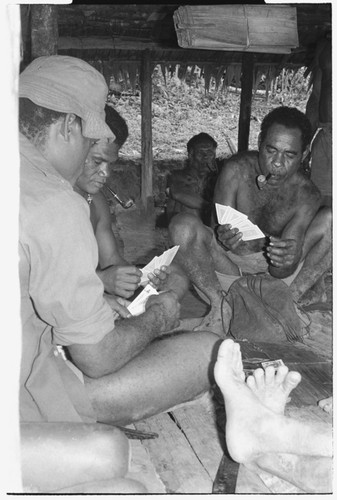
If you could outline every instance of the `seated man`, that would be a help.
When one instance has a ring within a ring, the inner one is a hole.
[[[188,157],[186,167],[181,170],[176,170],[168,177],[167,190],[169,197],[167,204],[167,215],[169,220],[178,213],[189,213],[200,217],[205,224],[210,225],[211,219],[212,202],[214,187],[218,172],[218,167],[216,157],[217,142],[211,136],[206,133],[201,133],[194,136],[188,141],[187,146]]]
[[[283,416],[288,396],[301,380],[301,376],[297,371],[289,372],[286,366],[278,367],[276,374],[274,366],[268,366],[265,370],[258,368],[245,381],[240,346],[231,339],[225,339],[221,345],[214,371],[215,378],[223,394],[226,412],[226,441],[229,453],[234,461],[243,464],[250,470],[257,473],[264,471],[274,475],[296,486],[307,493],[328,493],[332,491],[332,427],[328,422],[298,420]]]
[[[108,90],[103,76],[87,63],[69,56],[50,56],[35,59],[21,74],[19,80],[19,119],[21,164],[20,177],[20,224],[19,239],[22,336],[22,352],[20,382],[20,422],[107,422],[115,424],[125,424],[145,418],[197,397],[210,388],[210,368],[219,337],[209,332],[186,332],[164,335],[179,325],[179,303],[177,294],[171,290],[148,298],[145,312],[138,316],[115,321],[115,316],[104,296],[104,287],[96,272],[98,261],[98,248],[89,217],[89,205],[72,188],[81,173],[90,148],[95,140],[115,137],[105,122],[104,106]],[[108,276],[113,271],[110,267],[101,272]]]
[[[99,262],[97,273],[104,283],[105,289],[108,293],[126,299],[131,297],[139,285],[142,274],[137,267],[128,263],[121,254],[111,224],[111,217],[108,203],[101,190],[111,173],[111,166],[117,159],[119,150],[128,137],[128,128],[126,122],[116,110],[107,104],[105,108],[106,122],[115,136],[115,140],[103,139],[98,140],[90,149],[82,172],[73,189],[87,200],[90,210],[90,218],[98,246]],[[162,265],[162,270],[158,269],[149,275],[151,283],[157,288],[169,287],[177,292],[181,299],[188,286],[187,280],[182,274],[177,272],[177,267],[173,265],[168,269]],[[124,301],[113,302],[114,306],[122,317],[131,316],[123,305]],[[107,297],[111,305],[112,297]],[[109,268],[108,272],[103,271]]]
[[[273,110],[263,119],[259,141],[259,151],[241,152],[226,160],[219,175],[214,192],[214,202],[232,207],[247,215],[249,219],[263,231],[266,237],[249,241],[242,241],[242,232],[228,224],[220,225],[213,230],[203,225],[197,217],[189,214],[179,214],[171,222],[169,229],[172,242],[181,246],[178,257],[189,278],[204,295],[211,305],[211,311],[198,327],[216,332],[223,331],[222,323],[229,323],[231,315],[229,308],[221,315],[220,306],[223,296],[233,282],[242,275],[269,272],[271,276],[284,280],[290,287],[294,301],[303,304],[310,297],[307,293],[331,266],[331,208],[321,206],[321,196],[317,187],[301,172],[301,162],[308,153],[311,129],[310,124],[305,115],[295,108],[281,107]],[[268,180],[262,186],[258,185],[257,178],[262,175]]]

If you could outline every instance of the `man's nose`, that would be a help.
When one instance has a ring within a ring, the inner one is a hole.
[[[99,175],[103,177],[109,177],[109,170],[108,163],[102,163],[100,166],[99,171]]]
[[[281,153],[277,153],[274,159],[274,162],[273,162],[276,167],[281,167],[283,163],[283,154]]]

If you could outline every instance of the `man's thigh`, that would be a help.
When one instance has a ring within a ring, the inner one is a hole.
[[[100,421],[123,425],[154,415],[167,410],[173,406],[194,399],[210,388],[211,367],[216,358],[217,344],[221,342],[220,338],[209,332],[180,332],[165,336],[152,342],[139,354],[117,372],[99,379],[84,378],[89,397]]]

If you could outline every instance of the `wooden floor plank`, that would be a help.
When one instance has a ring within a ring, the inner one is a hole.
[[[157,439],[143,441],[143,445],[150,453],[151,459],[158,474],[165,486],[167,493],[211,493],[212,489],[212,480],[196,456],[184,435],[167,413],[164,413],[135,424],[136,428],[143,431],[154,432],[160,434]]]
[[[196,402],[192,405],[179,408],[173,412],[174,417],[179,425],[183,430],[191,446],[206,470],[213,482],[215,478],[223,453],[221,442],[217,428],[214,412],[205,407],[205,402],[202,400]]]
[[[146,488],[149,494],[162,494],[166,493],[165,485],[164,485],[156,471],[150,455],[146,448],[140,440],[130,440],[131,454],[131,461],[129,469],[128,477],[140,481]]]

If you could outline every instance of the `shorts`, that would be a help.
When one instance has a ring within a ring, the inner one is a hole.
[[[270,275],[268,268],[268,264],[262,252],[258,252],[242,256],[243,255],[237,255],[232,252],[228,251],[225,256],[238,267],[239,275],[228,275],[215,271],[217,277],[223,290],[227,292],[232,284],[238,279],[244,275],[259,274],[263,274]],[[289,286],[294,280],[300,271],[303,265],[303,260],[291,275],[281,280]],[[207,296],[199,289],[195,286],[196,291],[205,302],[209,303]]]
[[[265,274],[270,275],[268,271],[268,264],[262,252],[259,252],[242,256],[237,255],[229,251],[225,255],[239,268],[240,276],[235,276],[223,274],[216,271],[217,277],[221,285],[223,290],[227,291],[234,281],[235,281],[241,276],[252,274]],[[289,286],[294,280],[300,271],[303,265],[303,260],[291,275],[281,280]]]

